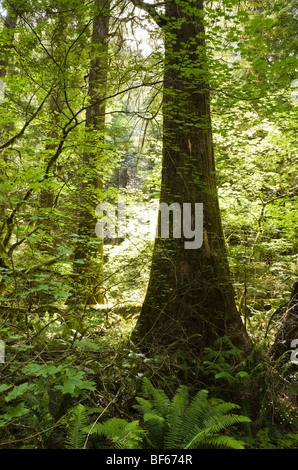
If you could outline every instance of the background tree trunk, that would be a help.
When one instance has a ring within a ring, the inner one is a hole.
[[[6,44],[2,44],[2,46],[0,49],[0,104],[4,102],[5,92],[5,88],[3,79],[6,77],[9,64],[9,51],[13,45],[14,35],[14,31],[17,24],[17,20],[18,18],[17,14],[14,10],[14,5],[10,6],[12,7],[7,6],[7,11],[4,22],[4,33],[7,40]],[[0,239],[0,268],[7,268],[5,259],[7,255],[7,246]],[[0,140],[2,140],[2,134],[10,127],[14,124],[10,124],[1,129],[1,133]],[[1,158],[7,163],[7,156],[4,150],[1,154]],[[2,169],[1,167],[0,174],[0,181],[2,181],[1,173]],[[5,209],[0,206],[1,212]]]
[[[82,174],[82,182],[80,191],[78,212],[79,216],[78,231],[80,239],[75,252],[75,265],[76,272],[80,275],[79,282],[79,289],[84,296],[87,303],[103,303],[102,284],[103,243],[95,235],[95,227],[96,223],[95,210],[101,199],[102,181],[100,174],[100,162],[104,149],[105,107],[105,100],[107,80],[108,63],[107,65],[109,21],[109,4],[101,0],[95,0],[96,15],[93,23],[92,42],[92,55],[90,63],[88,96],[90,105],[86,111],[86,129],[87,137],[87,150],[82,156],[81,162]]]
[[[54,153],[57,148],[57,142],[59,142],[59,121],[65,109],[66,105],[63,96],[65,95],[64,84],[60,82],[59,87],[53,91],[49,99],[49,112],[50,120],[48,133],[47,137],[49,141],[46,145],[46,151]],[[52,40],[53,46],[52,51],[58,64],[62,64],[64,59],[64,54],[61,48],[61,43],[66,43],[67,39],[65,33],[68,20],[69,22],[69,17],[65,13],[58,16],[52,35]],[[57,230],[57,226],[51,217],[43,217],[42,222],[44,226],[45,236],[39,245],[39,249],[53,256],[55,252],[55,246],[54,235]],[[47,179],[47,185],[41,189],[39,197],[39,204],[40,208],[53,209],[55,204],[56,197],[55,192]],[[55,164],[53,168],[54,173],[58,173],[58,165]],[[59,73],[57,69],[57,74]]]
[[[180,339],[186,339],[199,348],[212,344],[217,337],[228,335],[238,347],[245,347],[249,342],[245,329],[236,308],[221,222],[216,183],[210,115],[209,94],[207,80],[208,74],[204,43],[204,28],[201,22],[202,12],[202,4],[201,0],[191,3],[192,13],[188,13],[190,6],[189,2],[177,3],[173,0],[167,4],[165,15],[165,61],[163,115],[163,147],[162,180],[160,201],[168,204],[177,203],[192,203],[192,214],[194,214],[194,203],[203,203],[204,227],[204,241],[202,247],[194,250],[184,248],[185,237],[164,239],[157,238],[155,243],[150,278],[147,293],[139,319],[132,337],[143,345],[168,345]]]
[[[4,26],[6,33],[7,43],[0,48],[0,79],[5,77],[7,72],[7,68],[9,64],[9,51],[13,45],[14,35],[14,30],[17,24],[17,20],[18,18],[16,10],[13,3],[11,7],[7,7],[7,11],[4,22]]]
[[[295,282],[293,288],[290,300],[288,304],[279,329],[276,334],[274,343],[271,348],[272,359],[276,360],[279,359],[283,354],[290,350],[292,341],[298,338],[298,282]],[[289,356],[286,358],[288,362],[290,359],[290,352]]]

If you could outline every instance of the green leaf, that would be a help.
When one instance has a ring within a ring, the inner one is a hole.
[[[55,389],[60,389],[63,394],[69,394],[73,396],[77,396],[81,390],[91,390],[91,391],[95,390],[95,382],[83,380],[84,374],[82,371],[77,372],[72,370],[68,370],[64,376],[62,377],[63,381],[63,385],[56,385]]]
[[[26,408],[24,402],[22,402],[15,406],[7,406],[5,409],[6,413],[2,416],[6,420],[11,420],[11,419],[23,416],[29,413],[29,409]]]
[[[0,386],[0,393],[5,391],[12,387],[12,385],[9,385],[3,384],[1,385]]]
[[[46,378],[50,375],[52,375],[63,372],[64,370],[64,366],[57,366],[47,363],[49,364],[29,364],[23,367],[22,371],[27,375],[34,375],[38,377],[39,376]]]
[[[70,250],[64,247],[58,247],[58,251],[62,254],[72,254],[74,253]]]
[[[99,344],[93,341],[89,340],[84,340],[80,341],[75,341],[74,346],[78,348],[79,349],[85,349],[87,348],[91,349],[98,350],[102,349],[102,346]]]
[[[13,400],[22,396],[27,392],[34,389],[35,387],[35,385],[34,384],[24,383],[18,386],[14,386],[13,390],[10,392],[8,394],[5,398],[5,401],[8,402]]]

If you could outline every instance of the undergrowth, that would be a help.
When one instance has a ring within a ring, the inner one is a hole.
[[[75,329],[58,315],[28,319],[28,328],[19,328],[7,321],[0,334],[5,341],[5,363],[0,365],[0,448],[40,448],[44,449],[63,448],[206,448],[210,447],[269,448],[297,448],[298,425],[296,371],[291,369],[291,375],[287,361],[271,364],[265,353],[266,345],[257,346],[246,358],[227,338],[221,338],[201,356],[188,355],[183,344],[175,349],[160,351],[148,357],[130,342],[130,332],[134,322],[112,314],[107,319],[98,312],[92,311],[89,316],[85,313],[79,328]]]

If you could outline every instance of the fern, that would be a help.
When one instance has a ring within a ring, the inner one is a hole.
[[[239,423],[246,423],[251,421],[248,417],[232,413],[233,410],[239,409],[238,405],[217,399],[208,399],[208,390],[200,390],[191,401],[189,400],[188,389],[186,386],[180,386],[177,391],[172,401],[161,391],[154,388],[147,378],[143,383],[143,391],[148,400],[137,397],[137,403],[136,408],[143,413],[144,424],[148,432],[147,439],[150,447],[158,448],[171,449],[183,448],[188,449],[202,447],[216,447],[217,446],[238,449],[244,448],[243,443],[231,436],[220,434],[228,429],[227,428]]]
[[[149,398],[154,408],[158,411],[160,415],[163,415],[167,413],[169,407],[170,407],[171,403],[164,391],[155,388],[147,378],[145,377],[143,380],[143,394],[145,398]]]
[[[150,438],[148,434],[145,435],[146,439],[149,443],[150,448],[151,447],[155,447],[154,443],[162,442],[164,441],[165,425],[165,419],[161,416],[159,414],[155,413],[151,412],[153,413],[145,413],[143,417],[144,423],[147,423],[147,427],[151,430],[150,434]]]
[[[66,441],[65,447],[68,449],[82,449],[84,444],[86,433],[85,429],[87,416],[87,411],[82,404],[79,404],[72,410],[68,428],[68,435]]]
[[[243,443],[230,436],[224,436],[220,434],[219,435],[220,431],[224,430],[228,427],[233,425],[237,423],[250,421],[247,417],[241,416],[233,414],[216,417],[216,412],[214,409],[214,416],[209,417],[209,425],[207,422],[203,423],[201,429],[197,427],[193,429],[193,436],[187,436],[191,440],[183,447],[186,449],[196,448],[212,444],[212,446],[220,446],[224,445],[233,448],[242,449],[244,448]],[[235,448],[235,441],[237,445]]]
[[[181,386],[174,397],[168,412],[168,425],[169,429],[165,437],[165,444],[167,448],[177,448],[180,443],[180,437],[184,431],[183,427],[184,423],[185,411],[186,413],[189,404],[188,389],[186,386]]]
[[[118,418],[112,418],[103,423],[100,423],[95,425],[90,432],[91,435],[95,433],[99,436],[103,437],[109,441],[109,447],[120,449],[124,449],[128,448],[132,449],[136,448],[140,448],[142,439],[141,435],[145,432],[139,425],[139,421],[135,421],[129,422],[124,419]]]
[[[208,396],[208,390],[200,390],[192,400],[186,412],[184,422],[184,436],[188,436],[191,434],[193,427],[200,424],[203,420],[204,414],[207,410],[206,404]]]
[[[222,435],[216,435],[214,436],[210,436],[205,438],[204,440],[204,444],[209,447],[225,447],[233,449],[243,449],[244,447],[243,443],[230,436]]]

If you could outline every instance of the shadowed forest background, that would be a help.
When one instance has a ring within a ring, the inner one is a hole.
[[[171,0],[163,2],[135,0],[58,0],[5,0],[0,8],[0,449],[273,449],[298,448],[297,358],[298,330],[297,118],[298,94],[297,64],[298,50],[297,35],[298,9],[294,0],[216,0]],[[148,233],[148,225],[160,227],[158,203],[203,204],[203,245],[197,249],[185,249],[186,233],[176,238],[171,216],[168,239]],[[104,202],[117,206],[120,197],[126,200],[127,236],[123,237],[117,230],[100,238],[95,232],[99,222],[110,220],[96,209]]]

